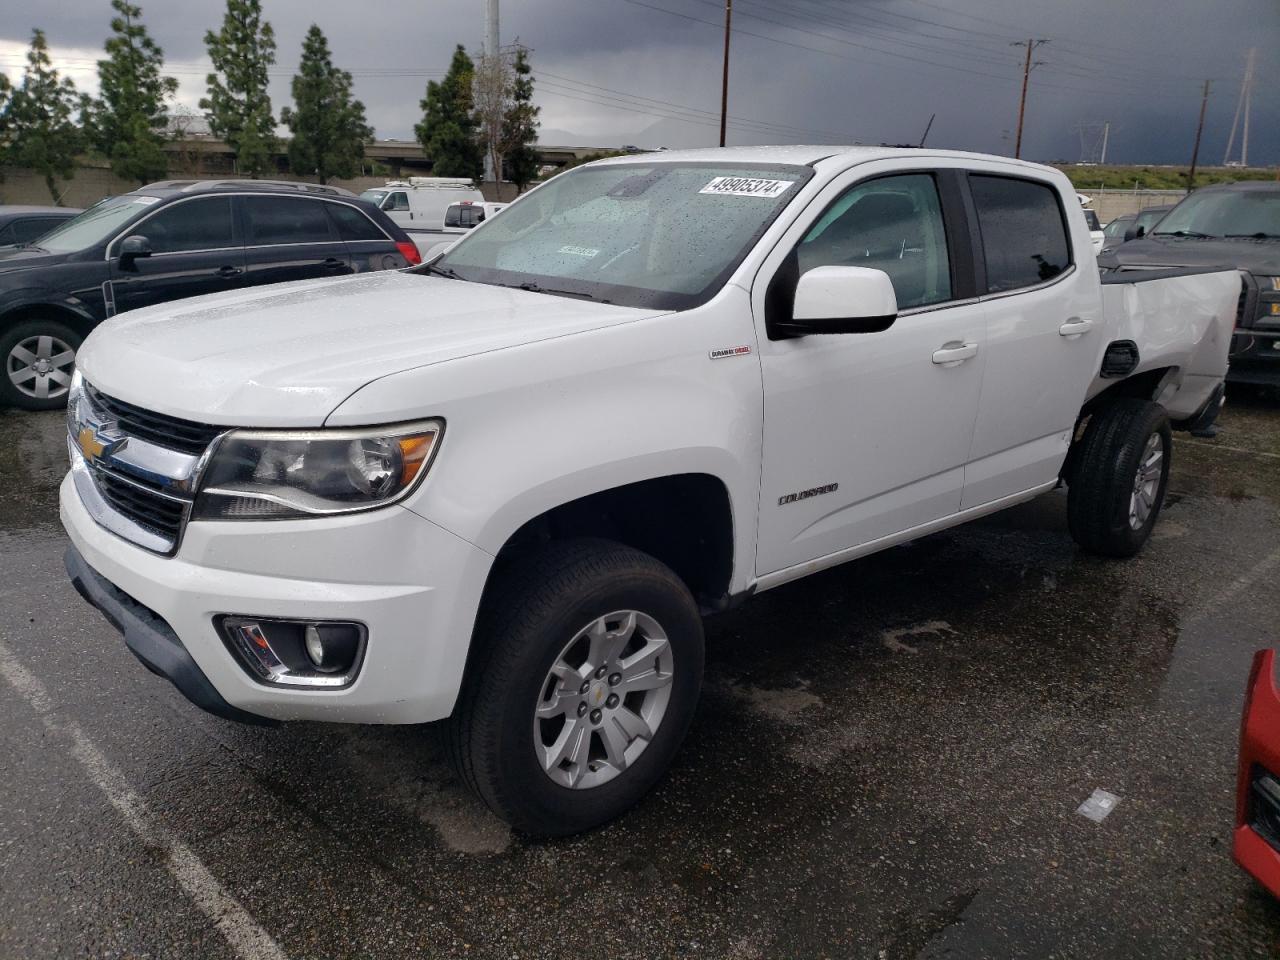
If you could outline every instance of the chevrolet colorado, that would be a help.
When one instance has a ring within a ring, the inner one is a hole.
[[[1070,532],[1085,550],[1116,557],[1136,553],[1157,521],[1169,471],[1172,428],[1206,428],[1218,412],[1240,281],[1235,271],[1169,271],[1099,277],[1086,221],[1067,178],[1050,168],[994,157],[924,149],[792,147],[673,152],[607,160],[570,171],[531,191],[431,263],[405,270],[218,294],[126,313],[93,330],[82,346],[68,411],[71,469],[60,491],[71,581],[122,633],[133,654],[205,709],[234,719],[440,724],[458,773],[501,817],[534,836],[579,832],[620,814],[657,782],[677,751],[697,703],[703,668],[703,616],[815,571],[1011,506],[1066,482]]]

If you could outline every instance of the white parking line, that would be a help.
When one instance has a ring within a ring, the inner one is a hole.
[[[247,960],[287,960],[284,951],[244,908],[218,881],[193,851],[156,820],[141,797],[131,788],[122,774],[73,720],[56,720],[52,714],[54,704],[43,684],[0,641],[0,675],[40,716],[41,722],[49,732],[69,739],[71,754],[129,827],[144,843],[166,850],[168,870],[203,914],[213,921],[238,956]]]

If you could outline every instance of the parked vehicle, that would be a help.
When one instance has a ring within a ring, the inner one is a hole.
[[[1207,186],[1192,193],[1159,221],[1148,235],[1107,252],[1100,260],[1104,268],[1128,271],[1204,265],[1236,267],[1240,272],[1241,282],[1236,329],[1231,348],[1230,382],[1268,385],[1280,384],[1280,183],[1262,181]]]
[[[487,219],[492,217],[507,205],[504,203],[463,200],[451,204],[446,211],[443,231],[448,234],[466,233]]]
[[[404,233],[371,205],[338,188],[293,183],[225,180],[160,182],[102,202],[41,236],[38,244],[0,250],[0,357],[4,358],[7,376],[0,377],[0,403],[28,409],[51,409],[65,404],[77,349],[92,327],[114,314],[182,298],[298,279],[326,277],[396,268],[420,262],[420,255]]]
[[[1135,215],[1133,221],[1128,226],[1124,235],[1124,242],[1140,239],[1150,233],[1174,207],[1174,205],[1164,205],[1144,208]]]
[[[1237,863],[1275,896],[1280,897],[1280,678],[1275,650],[1263,650],[1256,653],[1247,687],[1241,729],[1238,769],[1236,823],[1233,840],[1233,856]]]
[[[781,147],[676,152],[612,159],[574,169],[534,189],[430,265],[353,280],[319,280],[137,311],[95,331],[85,343],[69,416],[72,468],[60,491],[72,582],[122,632],[131,651],[205,709],[232,718],[410,724],[444,719],[448,753],[463,778],[500,816],[532,835],[570,834],[617,816],[658,782],[686,733],[702,685],[703,615],[820,570],[1016,504],[1067,482],[1069,530],[1087,551],[1125,557],[1142,548],[1162,507],[1172,434],[1216,416],[1239,283],[1234,270],[1099,276],[1081,208],[1059,170],[1002,158],[921,149]]]
[[[0,247],[30,243],[60,224],[78,215],[83,210],[76,208],[50,206],[4,205],[0,207]]]
[[[1092,198],[1082,194],[1076,194],[1077,198],[1083,209],[1091,240],[1095,254],[1101,251],[1105,239],[1097,213],[1087,205],[1092,202]]]
[[[401,227],[410,231],[442,231],[445,226],[445,214],[451,204],[466,200],[475,203],[484,203],[484,196],[469,179],[425,177],[411,177],[406,180],[391,180],[383,187],[364,191],[360,196],[376,205]]]

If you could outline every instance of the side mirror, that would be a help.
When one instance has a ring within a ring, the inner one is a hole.
[[[122,265],[131,262],[135,259],[150,257],[153,252],[149,239],[141,235],[130,235],[121,242],[120,253],[120,258]]]
[[[781,332],[792,335],[856,333],[871,333],[883,331],[894,323],[898,310],[894,288],[888,274],[881,270],[850,266],[826,266],[815,268],[803,274],[797,283],[791,321],[776,325]]]
[[[1128,242],[1133,240],[1142,238],[1146,232],[1144,226],[1132,226],[1125,230],[1124,238],[1124,242]]]

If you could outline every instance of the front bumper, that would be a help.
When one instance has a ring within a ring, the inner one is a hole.
[[[1256,329],[1236,328],[1231,341],[1230,362],[1226,379],[1229,383],[1271,386],[1280,385],[1280,329]]]
[[[167,558],[139,548],[104,529],[89,516],[69,476],[60,490],[60,513],[78,561],[68,567],[81,592],[123,631],[128,645],[148,666],[169,677],[194,703],[235,719],[318,720],[358,723],[417,723],[440,719],[450,714],[460,685],[475,616],[492,556],[399,505],[353,515],[292,521],[190,522],[177,555]],[[224,614],[267,618],[352,620],[368,629],[367,652],[354,683],[341,690],[300,690],[266,685],[250,675],[229,651],[214,626],[214,618]]]

